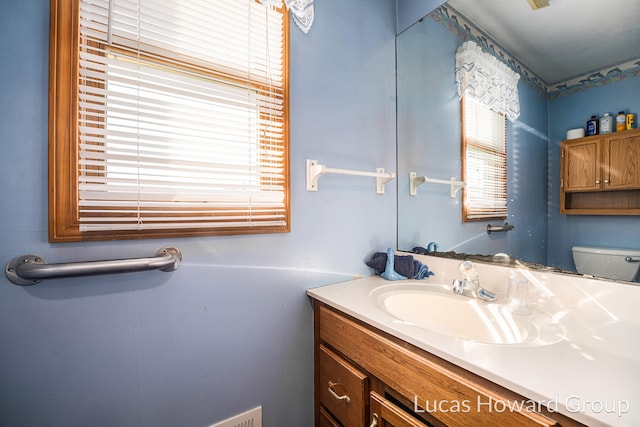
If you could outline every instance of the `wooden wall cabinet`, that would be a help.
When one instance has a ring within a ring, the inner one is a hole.
[[[562,141],[561,150],[560,213],[565,214],[604,215],[640,215],[640,129],[632,130]]]
[[[498,411],[494,407],[518,407],[515,402],[524,402],[526,398],[355,319],[314,299],[315,365],[315,425],[352,427],[375,426],[409,427],[486,425],[491,426],[577,426],[581,424],[561,414],[549,411],[542,407],[540,412],[530,412],[526,408],[510,411]]]

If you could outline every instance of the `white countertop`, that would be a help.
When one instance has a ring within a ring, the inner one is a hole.
[[[529,401],[539,403],[590,426],[640,426],[640,303],[640,287],[629,284],[564,275],[554,273],[517,270],[530,280],[533,301],[548,301],[555,311],[563,312],[561,323],[568,329],[565,339],[554,344],[542,346],[486,344],[463,340],[439,334],[414,326],[401,323],[372,301],[368,295],[377,288],[396,283],[374,276],[308,290],[308,295],[375,327],[520,394]],[[421,283],[450,284],[459,262],[452,260],[415,256],[437,273]],[[483,286],[500,293],[504,291],[509,273],[513,275],[514,269],[476,264]]]

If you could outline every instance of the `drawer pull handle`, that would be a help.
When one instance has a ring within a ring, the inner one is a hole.
[[[374,413],[372,416],[372,421],[370,425],[370,427],[377,427],[378,425],[378,417],[377,413]]]
[[[330,381],[329,380],[329,385],[328,390],[331,395],[338,400],[344,400],[347,402],[345,403],[350,403],[350,399],[348,395],[344,395],[340,396],[334,392],[333,387],[339,384],[340,383],[334,383]]]

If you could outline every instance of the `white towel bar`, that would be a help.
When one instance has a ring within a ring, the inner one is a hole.
[[[335,174],[350,175],[372,177],[376,177],[376,194],[385,194],[385,184],[389,181],[395,179],[395,173],[391,172],[385,172],[384,168],[377,168],[375,172],[353,170],[329,168],[325,165],[319,165],[317,160],[307,159],[307,176],[306,187],[307,191],[318,191],[318,181],[319,177],[326,173]]]
[[[410,195],[413,196],[417,195],[417,187],[422,184],[426,182],[442,184],[450,185],[450,197],[455,199],[457,191],[467,184],[463,181],[457,181],[455,177],[451,177],[450,180],[445,180],[429,178],[426,176],[419,176],[414,172],[410,172],[409,176],[410,178]]]

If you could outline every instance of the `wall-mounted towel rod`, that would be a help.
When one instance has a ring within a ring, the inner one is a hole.
[[[429,178],[426,176],[419,176],[414,172],[410,172],[410,195],[414,197],[417,193],[417,187],[422,184],[426,182],[442,184],[450,185],[450,197],[455,199],[457,191],[467,184],[463,181],[457,181],[455,177],[451,177],[450,180],[445,180]]]
[[[8,279],[16,285],[27,286],[37,284],[43,279],[79,276],[109,274],[144,271],[158,269],[166,272],[175,270],[179,267],[182,260],[182,252],[176,247],[162,247],[153,257],[67,263],[49,264],[41,257],[34,255],[24,255],[13,258],[5,267],[5,273]]]
[[[512,230],[516,227],[515,226],[506,222],[504,223],[506,224],[498,226],[494,226],[490,224],[487,225],[487,234],[491,234],[493,232],[504,232]]]
[[[361,176],[372,177],[376,177],[376,194],[385,194],[385,184],[396,177],[393,172],[385,172],[384,168],[377,168],[376,172],[329,168],[325,165],[319,165],[317,160],[307,159],[307,191],[318,191],[318,181],[319,177],[326,173],[337,174]]]

